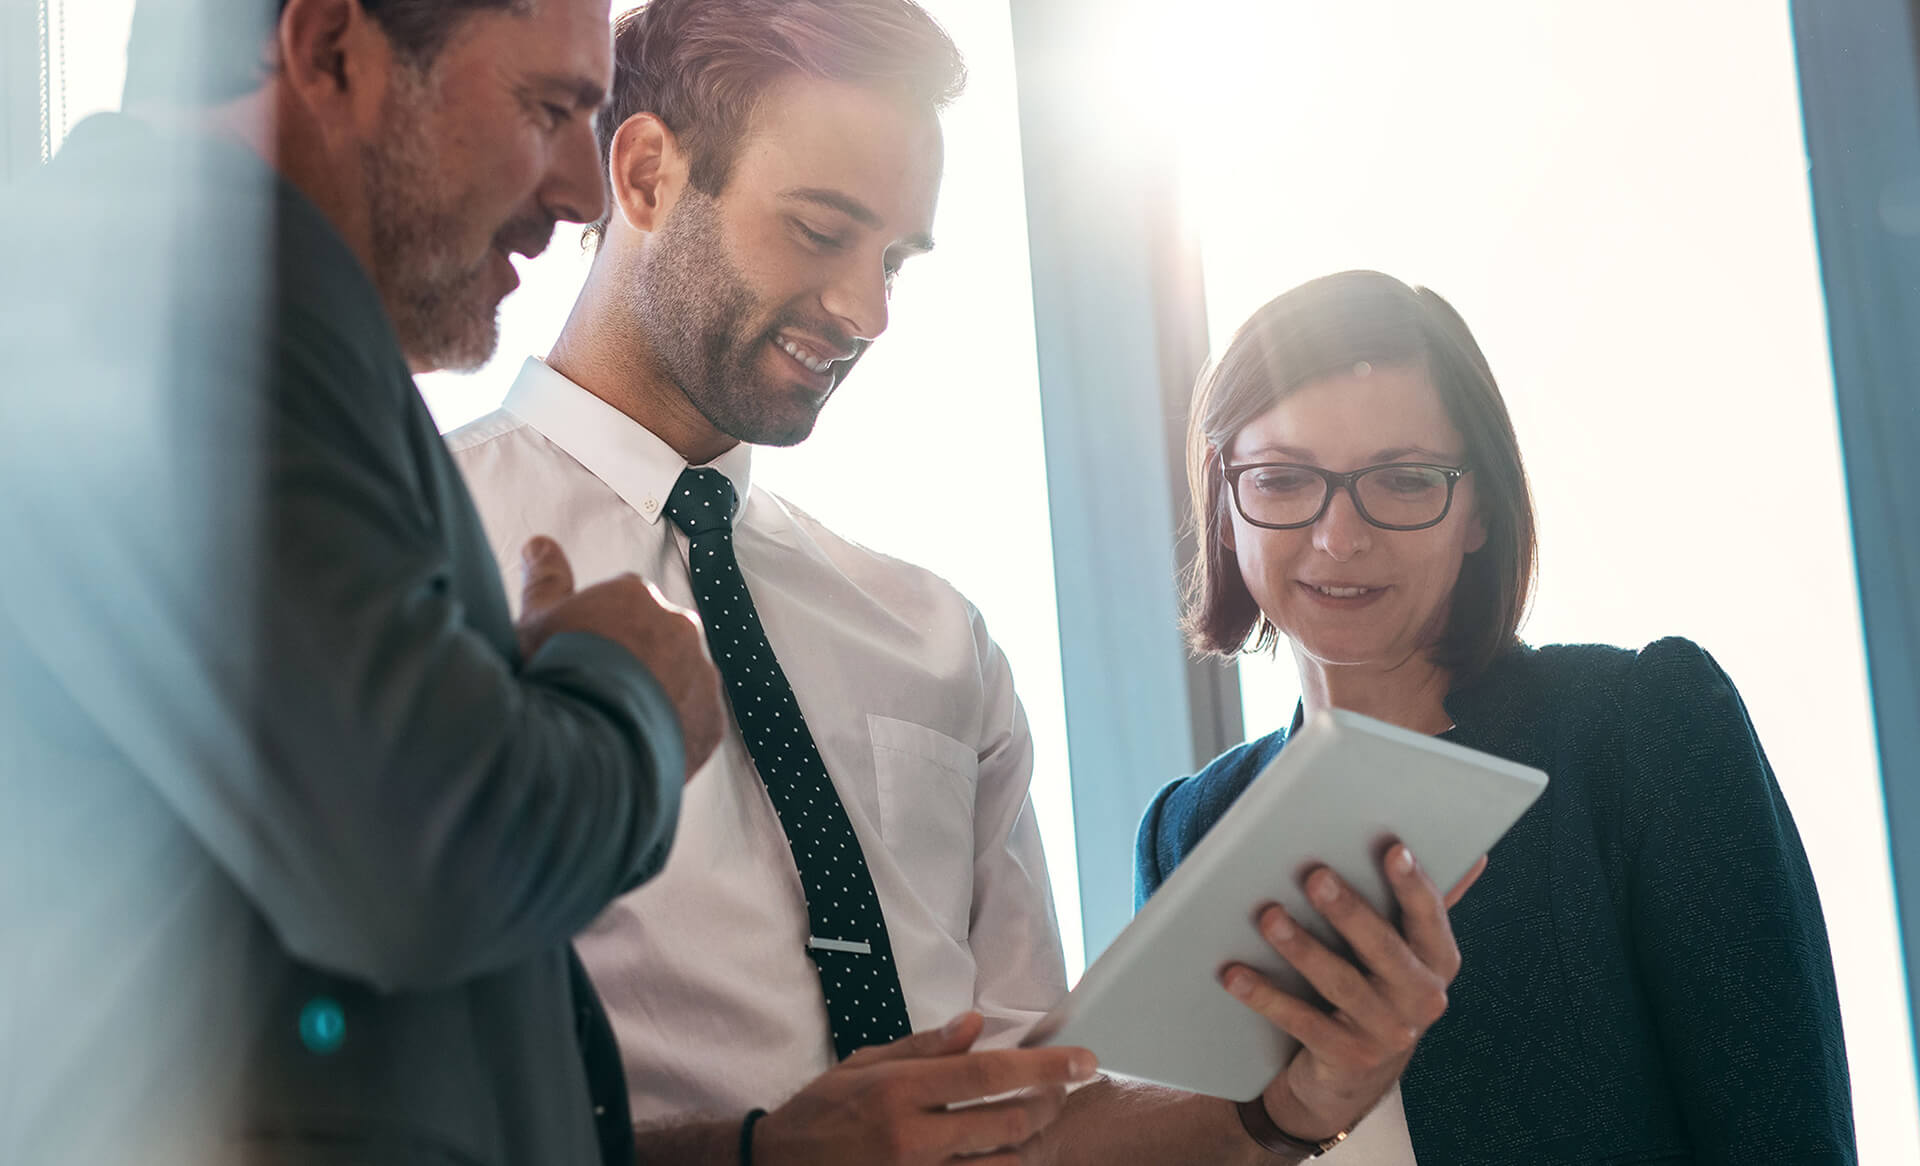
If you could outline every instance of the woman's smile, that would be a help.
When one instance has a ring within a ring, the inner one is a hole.
[[[1369,585],[1322,583],[1299,581],[1297,585],[1310,599],[1335,610],[1350,610],[1369,606],[1383,598],[1389,589],[1383,585]]]

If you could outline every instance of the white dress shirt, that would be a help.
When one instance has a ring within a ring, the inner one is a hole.
[[[986,1015],[986,1040],[1009,1045],[1066,993],[1064,966],[1042,847],[1028,792],[1034,751],[1006,660],[970,603],[937,575],[850,543],[750,480],[751,449],[741,445],[714,461],[743,498],[733,542],[756,607],[868,860],[915,1030],[936,1026],[972,1007]],[[809,919],[786,837],[732,720],[720,747],[687,788],[675,843],[661,875],[613,904],[576,942],[621,1044],[635,1122],[775,1106],[835,1063],[821,988],[805,947]],[[517,605],[520,547],[534,534],[557,539],[582,586],[628,570],[654,583],[670,600],[694,608],[686,562],[688,539],[661,511],[686,462],[657,436],[536,359],[529,359],[500,411],[448,435]]]
[[[1320,1160],[1332,1166],[1417,1166],[1406,1121],[1400,1088],[1397,1083],[1376,1107],[1355,1127],[1346,1141],[1326,1153]]]

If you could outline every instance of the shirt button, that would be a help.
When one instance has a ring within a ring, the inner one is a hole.
[[[644,509],[649,512],[656,510],[658,504],[654,499],[648,498],[644,503]]]

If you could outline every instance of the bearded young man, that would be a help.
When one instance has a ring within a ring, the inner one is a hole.
[[[632,1160],[623,1084],[602,1013],[568,946],[572,934],[664,861],[684,777],[704,761],[718,732],[719,690],[695,623],[630,577],[575,591],[566,558],[551,540],[530,541],[517,626],[472,505],[411,380],[410,369],[483,362],[494,346],[496,307],[517,281],[508,256],[543,249],[556,221],[599,217],[604,188],[591,119],[611,78],[606,0],[141,0],[130,57],[126,113],[92,118],[0,204],[0,363],[9,370],[7,424],[0,427],[0,531],[11,549],[0,595],[0,1161],[39,1163],[468,1163],[576,1166]]]
[[[615,89],[600,124],[612,200],[586,284],[547,361],[529,360],[501,410],[449,437],[504,562],[532,530],[557,532],[594,571],[634,570],[700,612],[734,714],[713,762],[689,790],[675,851],[657,881],[619,900],[578,942],[620,1040],[643,1160],[755,1166],[1034,1160],[1197,1162],[1272,1161],[1224,1101],[1098,1082],[1065,1097],[1094,1067],[1085,1049],[1005,1049],[1067,991],[1058,934],[1029,793],[1033,749],[1006,660],[965,598],[930,573],[853,544],[751,481],[752,445],[802,442],[838,385],[887,325],[889,288],[904,262],[930,248],[943,155],[938,111],[960,90],[964,70],[952,43],[912,0],[654,0],[617,24]],[[1318,1138],[1347,1128],[1393,1085],[1401,1053],[1358,1032],[1335,1062],[1306,1054],[1268,1092],[1271,1112]],[[1327,913],[1340,926],[1370,927],[1362,952],[1393,929],[1351,895]],[[1308,972],[1353,975],[1355,968],[1329,955]],[[1021,1097],[959,1109],[946,1107],[1018,1089]],[[1286,1004],[1256,995],[1271,1020]]]
[[[715,759],[688,789],[679,836],[665,870],[648,890],[622,898],[577,942],[620,1038],[643,1161],[720,1162],[859,1162],[893,1148],[933,1160],[1025,1142],[1060,1110],[1066,1084],[1093,1071],[1085,1050],[964,1052],[979,1038],[1007,1044],[1065,992],[1064,968],[1028,786],[1033,748],[1004,657],[967,600],[932,574],[855,546],[750,480],[753,445],[802,441],[837,385],[886,324],[889,284],[906,259],[929,249],[942,153],[936,110],[961,89],[962,64],[949,39],[918,7],[903,0],[658,0],[616,26],[616,100],[600,122],[616,193],[585,288],[547,361],[529,360],[501,411],[448,436],[504,563],[532,530],[566,540],[585,571],[635,571],[701,614],[734,714]],[[948,1114],[940,1106],[1017,1089],[1030,1095]]]

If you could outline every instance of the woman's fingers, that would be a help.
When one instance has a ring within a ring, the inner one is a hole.
[[[1409,1044],[1445,1010],[1445,981],[1412,950],[1399,931],[1327,868],[1311,872],[1305,887],[1315,907],[1347,941],[1359,966],[1322,947],[1309,955],[1320,975],[1342,986],[1347,998],[1326,997],[1391,1048]],[[1325,995],[1326,990],[1308,967],[1294,964]]]
[[[1333,1007],[1333,1012],[1283,991],[1250,968],[1236,964],[1225,968],[1221,977],[1228,990],[1268,1021],[1297,1038],[1304,1050],[1269,1087],[1268,1098],[1325,1118],[1331,1113],[1351,1125],[1354,1099],[1375,1099],[1404,1069],[1421,1035],[1446,1011],[1448,987],[1461,962],[1446,914],[1449,906],[1403,844],[1390,848],[1383,864],[1402,918],[1397,928],[1326,867],[1310,872],[1305,888],[1315,909],[1341,934],[1355,955],[1350,959],[1337,955],[1276,904],[1264,908],[1257,922],[1271,947]],[[1484,866],[1484,859],[1455,887],[1453,899],[1464,893]]]
[[[1331,1019],[1349,1036],[1373,1041],[1391,1050],[1409,1046],[1416,1033],[1398,1016],[1392,1003],[1382,993],[1374,981],[1352,962],[1333,952],[1288,916],[1284,909],[1276,905],[1264,909],[1258,922],[1269,943],[1337,1011]],[[1327,1049],[1329,1058],[1339,1055],[1337,1050]]]
[[[1333,1063],[1343,1063],[1350,1059],[1353,1049],[1353,1035],[1347,1027],[1322,1009],[1277,988],[1263,975],[1243,965],[1233,964],[1223,970],[1221,980],[1227,991],[1270,1023],[1292,1036],[1317,1057]]]
[[[1451,981],[1460,968],[1461,960],[1447,912],[1449,903],[1443,899],[1427,874],[1404,844],[1396,844],[1388,851],[1384,865],[1387,877],[1401,909],[1401,934],[1415,956],[1445,983]],[[1455,888],[1462,896],[1485,864],[1484,856]]]
[[[1264,909],[1258,922],[1269,943],[1352,1025],[1391,1049],[1407,1047],[1446,1010],[1448,985],[1461,964],[1446,913],[1445,903],[1405,846],[1396,844],[1386,855],[1385,869],[1403,915],[1401,928],[1392,924],[1326,867],[1311,872],[1305,885],[1312,904],[1341,935],[1354,953],[1351,959],[1336,954],[1274,904]]]

